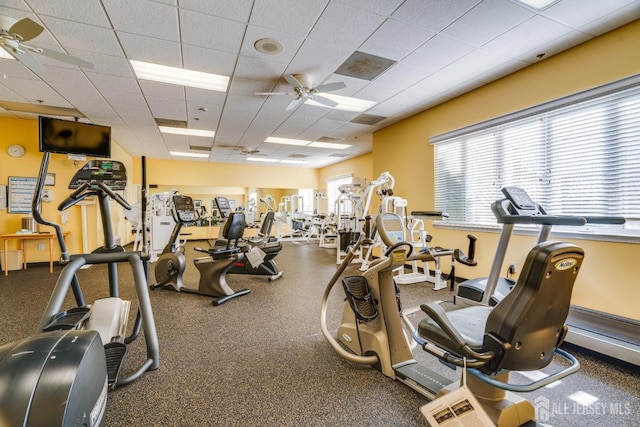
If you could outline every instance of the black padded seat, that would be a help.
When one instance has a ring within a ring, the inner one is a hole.
[[[446,314],[451,321],[457,327],[459,332],[472,349],[478,351],[482,350],[486,321],[493,307],[478,306],[474,306],[463,309],[451,311]],[[421,320],[418,326],[418,331],[419,335],[442,348],[444,348],[456,355],[459,351],[457,347],[430,316]]]
[[[524,371],[541,369],[550,363],[556,348],[563,342],[567,329],[565,322],[568,314],[573,286],[584,256],[583,249],[569,243],[549,241],[538,244],[529,252],[518,280],[511,291],[494,307],[473,306],[447,312],[439,305],[434,303],[422,304],[421,308],[430,316],[419,323],[418,336],[460,358],[474,356],[464,349],[465,344],[475,352],[497,352],[492,363],[485,367],[494,373],[499,369]]]

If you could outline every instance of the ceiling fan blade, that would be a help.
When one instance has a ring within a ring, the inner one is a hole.
[[[30,40],[36,37],[42,33],[44,29],[41,25],[32,20],[28,18],[23,18],[12,25],[8,31],[11,34],[15,34],[19,35],[22,39],[24,41]]]
[[[315,92],[318,93],[325,92],[329,92],[341,89],[346,88],[346,84],[343,82],[334,82],[336,83],[332,83],[321,85],[315,88]]]
[[[93,63],[84,60],[64,53],[55,51],[45,48],[39,47],[35,50],[45,56],[64,62],[79,66],[84,68],[93,69],[94,65]]]
[[[284,77],[285,79],[289,84],[295,88],[304,88],[304,86],[292,75],[285,75]]]
[[[12,56],[26,67],[32,71],[38,72],[43,70],[43,66],[28,52],[23,50],[19,52],[20,51],[15,51],[4,49]]]
[[[339,104],[338,103],[330,99],[320,95],[315,95],[312,99],[317,102],[326,106],[331,107],[335,107]]]
[[[292,95],[291,93],[279,92],[257,92],[259,93],[255,93],[255,95],[267,96],[276,95]]]
[[[307,100],[303,97],[298,97],[300,98],[297,98],[290,103],[288,105],[285,110],[288,111],[290,111],[296,108],[300,105],[304,103]]]

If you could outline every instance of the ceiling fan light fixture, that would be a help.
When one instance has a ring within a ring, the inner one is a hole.
[[[268,137],[265,141],[265,142],[272,143],[288,145],[304,146],[308,145],[311,141],[307,140],[302,140],[285,138],[275,137]]]
[[[162,126],[158,126],[160,132],[170,134],[174,134],[191,136],[206,137],[211,137],[211,138],[215,136],[215,131],[207,130],[195,129],[181,128]]]
[[[226,92],[229,85],[230,78],[226,76],[174,67],[167,66],[135,60],[129,60],[132,66],[136,77],[140,79],[203,89]]]
[[[259,52],[268,55],[273,55],[278,54],[284,51],[284,45],[279,41],[275,39],[269,38],[258,39],[254,44],[254,48]]]
[[[170,151],[169,154],[173,156],[186,157],[204,158],[208,158],[209,154],[202,153],[182,152]]]

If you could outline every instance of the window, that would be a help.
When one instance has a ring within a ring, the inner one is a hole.
[[[449,222],[476,226],[496,223],[490,208],[492,202],[502,197],[500,188],[511,185],[523,188],[551,214],[600,215],[624,216],[627,220],[626,226],[611,226],[609,231],[599,229],[598,234],[640,234],[633,231],[640,221],[640,76],[629,79],[493,120],[432,138],[435,156],[435,208],[449,213]]]
[[[337,199],[340,194],[339,187],[344,184],[351,184],[353,180],[352,175],[347,175],[343,176],[337,177],[327,180],[327,191],[328,205],[328,209],[331,214],[336,212],[335,204]]]
[[[314,210],[314,189],[298,189],[298,196],[302,198],[303,202],[303,212],[306,214],[312,214]]]

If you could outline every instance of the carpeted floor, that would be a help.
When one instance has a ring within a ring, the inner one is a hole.
[[[324,287],[335,270],[335,250],[318,248],[317,244],[287,242],[276,260],[285,277],[270,284],[261,276],[231,275],[227,279],[233,289],[249,288],[251,293],[214,308],[209,297],[163,290],[150,292],[160,344],[161,365],[158,370],[146,373],[136,383],[111,391],[103,426],[427,426],[418,409],[428,401],[414,391],[368,367],[355,365],[339,358],[320,334],[319,313]],[[582,370],[551,387],[524,396],[538,404],[541,423],[559,426],[640,426],[640,379],[637,368],[600,357],[582,349],[565,347],[582,362]],[[28,270],[14,271],[0,278],[0,344],[34,333],[60,268],[50,275],[46,266],[30,266]],[[432,291],[427,284],[401,285],[403,307],[409,313],[423,301],[452,300],[449,290]],[[106,267],[94,266],[79,273],[88,302],[106,294]],[[341,287],[337,286],[330,297],[329,328],[337,329],[344,303]],[[145,358],[144,341],[140,339],[131,345],[123,370],[130,373]],[[453,380],[460,376],[418,349],[415,358]],[[185,283],[197,287],[198,273],[191,260],[200,255],[192,249],[196,244],[189,242],[186,251],[188,259]],[[119,270],[122,298],[133,298],[132,276],[123,265]],[[422,316],[419,311],[409,315],[416,324]]]

